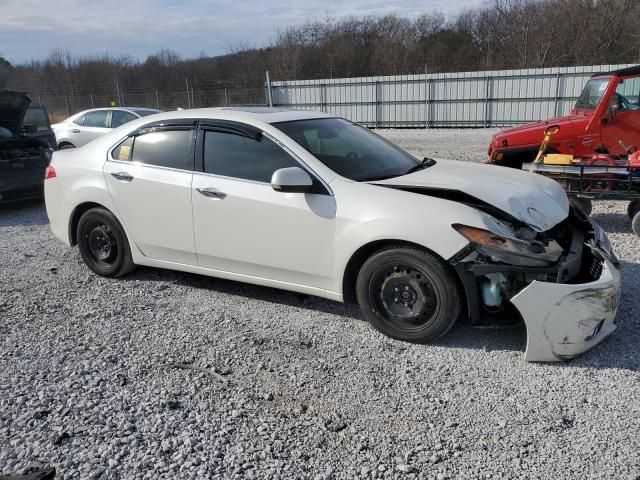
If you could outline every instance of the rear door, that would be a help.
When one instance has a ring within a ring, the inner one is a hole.
[[[92,140],[105,133],[110,131],[109,125],[111,112],[108,110],[95,110],[87,113],[71,125],[70,134],[70,139],[74,146],[80,147],[88,143]]]
[[[104,167],[105,178],[115,205],[135,243],[145,256],[154,259],[189,265],[196,265],[194,247],[191,196],[191,189],[193,176],[195,135],[194,122],[190,123],[142,130],[125,140],[112,151]]]

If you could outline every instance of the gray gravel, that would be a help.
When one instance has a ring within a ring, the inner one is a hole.
[[[531,364],[523,362],[524,329],[492,330],[458,326],[438,345],[422,346],[393,341],[380,335],[361,320],[357,308],[280,291],[175,272],[142,268],[121,280],[106,280],[89,273],[75,249],[68,249],[51,236],[42,204],[0,209],[0,475],[53,464],[64,478],[287,478],[574,479],[640,479],[640,380],[638,288],[640,277],[638,239],[631,234],[623,203],[597,203],[594,217],[604,225],[623,264],[624,293],[618,317],[619,328],[607,342],[580,358],[565,364]],[[382,132],[418,154],[482,161],[491,131],[426,131]],[[175,366],[204,368],[214,374]]]

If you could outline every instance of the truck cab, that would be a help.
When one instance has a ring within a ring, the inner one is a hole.
[[[611,72],[594,75],[587,83],[569,115],[523,125],[502,130],[493,136],[488,151],[488,163],[517,168],[521,168],[523,163],[530,162],[534,159],[547,129],[556,126],[558,130],[551,140],[547,152],[572,155],[576,157],[589,157],[597,153],[615,155],[628,155],[627,147],[640,147],[640,65]]]

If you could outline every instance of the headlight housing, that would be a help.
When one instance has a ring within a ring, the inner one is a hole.
[[[562,252],[561,248],[555,241],[547,245],[537,241],[528,241],[504,236],[481,228],[460,224],[452,224],[453,228],[470,242],[476,246],[476,250],[497,262],[501,262],[519,266],[546,266],[555,262],[559,259]]]

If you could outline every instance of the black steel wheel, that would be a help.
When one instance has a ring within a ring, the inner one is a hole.
[[[78,223],[77,230],[78,245],[81,256],[88,267],[98,275],[109,277],[115,277],[123,275],[131,271],[135,266],[132,260],[129,245],[124,230],[113,214],[104,208],[93,208],[83,214]]]
[[[448,332],[458,318],[462,309],[462,296],[453,271],[443,261],[431,254],[417,248],[399,246],[382,249],[371,256],[362,266],[357,280],[356,291],[359,303],[364,316],[374,327],[386,335],[397,339],[416,342],[427,342],[435,340]]]

